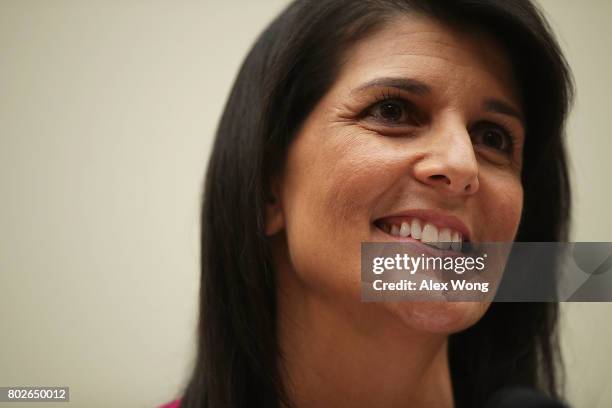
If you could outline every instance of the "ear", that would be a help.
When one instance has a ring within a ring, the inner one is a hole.
[[[280,181],[274,177],[270,184],[270,188],[266,196],[265,207],[265,232],[266,236],[271,236],[279,232],[285,227],[285,223],[283,211],[280,198]]]

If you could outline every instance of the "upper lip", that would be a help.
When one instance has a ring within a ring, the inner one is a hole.
[[[464,241],[471,241],[471,232],[467,225],[456,216],[436,210],[422,209],[414,209],[397,212],[377,219],[375,222],[380,222],[384,221],[387,222],[392,221],[393,218],[417,218],[425,222],[431,223],[437,227],[447,227],[455,230],[461,233]]]

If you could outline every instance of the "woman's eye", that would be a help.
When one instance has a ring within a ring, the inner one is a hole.
[[[396,121],[400,121],[402,118],[404,113],[402,105],[396,102],[393,101],[389,102],[385,102],[380,105],[380,113],[381,117],[387,120]]]
[[[417,122],[414,114],[410,110],[409,104],[402,100],[394,99],[389,99],[377,103],[368,110],[368,116],[373,117],[374,119],[387,124],[403,124],[412,122],[413,123]]]
[[[489,123],[484,123],[473,129],[472,134],[473,143],[478,145],[508,153],[512,151],[513,144],[513,140],[508,131],[501,127],[501,126]]]

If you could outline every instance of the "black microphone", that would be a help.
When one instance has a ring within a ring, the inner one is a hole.
[[[495,392],[485,405],[485,408],[570,408],[569,406],[557,400],[553,399],[541,392],[525,387],[508,387]]]

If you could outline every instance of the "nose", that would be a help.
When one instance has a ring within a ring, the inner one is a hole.
[[[459,123],[452,126],[446,126],[437,130],[433,129],[431,134],[424,140],[425,146],[424,153],[419,161],[415,163],[413,170],[415,178],[421,182],[448,194],[455,195],[470,195],[475,193],[479,190],[478,164],[470,136],[464,126]]]

